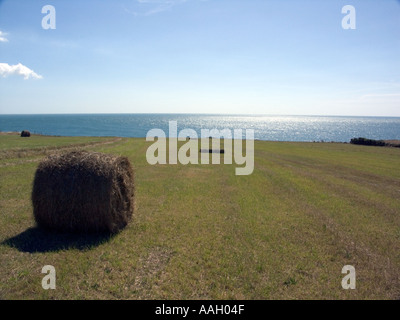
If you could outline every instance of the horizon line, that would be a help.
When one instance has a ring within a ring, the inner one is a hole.
[[[239,113],[180,113],[172,112],[174,113],[163,112],[159,113],[153,112],[115,112],[105,113],[104,111],[99,113],[0,113],[0,116],[22,116],[45,115],[185,115],[220,116],[247,116],[282,117],[340,117],[369,117],[374,118],[378,117],[383,118],[400,118],[400,116],[386,115],[333,115],[311,114],[272,114],[252,113],[254,114],[246,113],[241,114]]]

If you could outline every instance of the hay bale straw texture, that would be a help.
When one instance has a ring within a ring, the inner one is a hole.
[[[134,210],[134,177],[133,170],[128,158],[93,152],[79,151],[70,152],[50,155],[39,164],[34,179],[32,194],[33,213],[38,226],[53,231],[80,233],[98,233],[105,232],[116,233],[126,226],[131,218]]]

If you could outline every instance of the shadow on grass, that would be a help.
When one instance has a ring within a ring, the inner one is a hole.
[[[97,234],[89,234],[85,235],[64,233],[52,233],[37,227],[32,227],[17,235],[11,238],[4,240],[1,244],[15,248],[22,252],[37,253],[41,253],[48,252],[71,249],[86,250],[93,248],[110,240],[114,235],[109,233]]]

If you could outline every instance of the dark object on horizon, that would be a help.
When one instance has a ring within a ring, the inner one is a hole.
[[[224,149],[200,149],[200,152],[203,153],[224,153]]]
[[[29,131],[25,130],[22,131],[20,136],[23,137],[30,137],[31,133]]]
[[[33,184],[32,196],[33,212],[37,225],[42,228],[50,231],[80,233],[100,233],[104,232],[115,233],[119,231],[127,225],[131,218],[134,210],[134,173],[128,158],[87,151],[74,151],[65,153],[53,154],[44,159],[39,165],[36,172]]]
[[[361,145],[376,146],[385,146],[386,144],[384,141],[380,140],[376,140],[359,137],[360,138],[355,138],[351,139],[350,143],[353,144]]]
[[[384,139],[386,146],[391,147],[395,147],[400,148],[400,140],[385,140]]]

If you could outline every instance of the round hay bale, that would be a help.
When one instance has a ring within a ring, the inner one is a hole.
[[[25,130],[24,129],[21,133],[21,137],[30,137],[30,135],[31,135],[29,131]]]
[[[32,200],[34,217],[38,226],[48,230],[55,231],[79,233],[96,233],[105,232],[116,233],[127,225],[132,216],[134,209],[134,177],[133,170],[128,158],[92,152],[80,151],[74,151],[65,153],[51,155],[44,159],[38,166],[33,183]]]

